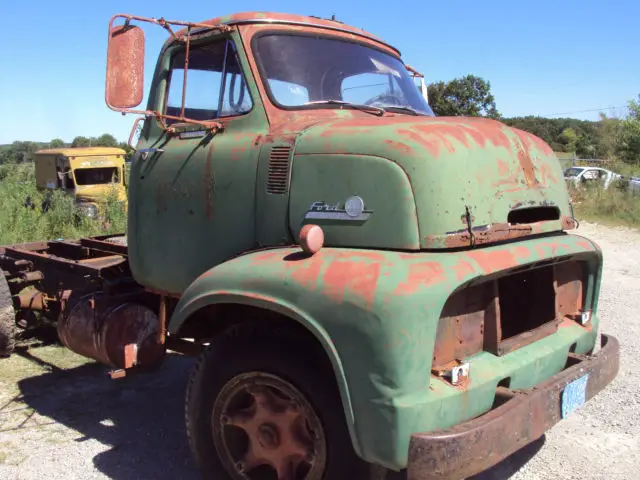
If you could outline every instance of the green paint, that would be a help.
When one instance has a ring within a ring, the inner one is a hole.
[[[557,333],[500,358],[487,353],[478,354],[471,359],[471,384],[466,393],[451,387],[432,377],[430,370],[436,331],[441,310],[449,295],[461,284],[489,273],[470,252],[415,253],[411,254],[354,249],[325,248],[313,257],[296,258],[297,248],[284,248],[244,255],[211,269],[190,285],[182,297],[168,328],[174,334],[191,314],[204,306],[216,303],[238,302],[275,310],[306,326],[322,343],[334,367],[355,444],[363,458],[394,468],[405,467],[410,433],[449,427],[486,411],[492,403],[497,382],[511,375],[513,388],[531,387],[564,367],[570,344],[578,342],[577,352],[585,352],[594,346],[595,335],[578,326],[560,329]],[[591,243],[575,235],[560,234],[554,237],[485,248],[486,254],[505,251],[513,267],[559,256],[583,255],[592,273],[599,269],[599,254]],[[429,285],[416,285],[414,291],[406,287],[412,266],[425,264],[441,266],[440,282]],[[455,266],[464,262],[469,266],[460,279]],[[522,256],[523,247],[530,255]],[[590,282],[599,281],[593,275]]]
[[[405,172],[415,199],[420,242],[422,248],[443,248],[447,234],[468,228],[463,221],[468,206],[474,227],[507,222],[509,211],[518,206],[538,206],[548,204],[558,206],[561,215],[570,215],[569,199],[559,164],[550,150],[546,153],[531,142],[522,142],[512,129],[489,119],[391,118],[371,118],[359,125],[353,120],[329,122],[307,129],[297,142],[294,169],[309,178],[316,178],[317,170],[321,169],[324,181],[309,188],[303,184],[293,186],[301,193],[292,198],[290,218],[293,223],[300,223],[307,207],[315,200],[325,200],[330,203],[345,200],[346,191],[340,185],[348,186],[353,194],[357,193],[375,213],[363,236],[371,243],[351,242],[351,236],[338,233],[330,235],[330,244],[338,246],[361,245],[377,246],[385,244],[389,222],[397,222],[388,213],[389,205],[405,199],[405,195],[394,187],[384,171],[369,171],[367,166],[354,171],[354,166],[364,155],[387,160]],[[535,179],[529,187],[519,156],[519,148],[531,159]],[[560,220],[546,226],[546,231],[561,230]],[[381,189],[378,195],[371,195],[361,184]],[[392,243],[387,243],[387,248],[398,248]]]

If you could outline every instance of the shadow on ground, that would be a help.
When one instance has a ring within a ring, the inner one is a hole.
[[[160,370],[154,373],[140,374],[118,380],[109,379],[106,368],[96,364],[89,364],[68,370],[54,370],[50,373],[21,380],[18,385],[24,402],[40,414],[78,432],[82,437],[75,441],[94,439],[106,446],[106,450],[92,459],[96,468],[106,476],[115,479],[148,478],[178,478],[186,480],[200,478],[192,459],[187,443],[183,417],[183,403],[186,384],[194,359],[170,354]],[[70,472],[75,476],[81,472]]]
[[[21,380],[18,385],[24,402],[39,413],[79,433],[82,437],[75,441],[94,439],[107,446],[105,450],[92,460],[97,469],[107,477],[119,480],[135,478],[179,478],[185,480],[201,478],[191,457],[184,426],[183,406],[186,383],[195,359],[176,355],[169,355],[161,369],[155,373],[139,374],[118,380],[109,379],[106,368],[94,363],[67,370],[54,369],[49,373]],[[544,444],[545,436],[522,449],[493,468],[473,477],[472,480],[507,480],[534,456]],[[384,480],[404,480],[407,476],[389,471]],[[21,354],[30,357],[26,351]]]

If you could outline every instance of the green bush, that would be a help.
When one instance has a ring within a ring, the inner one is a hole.
[[[107,223],[100,219],[91,219],[79,212],[73,197],[61,191],[43,192],[36,188],[33,164],[0,164],[0,245],[36,241],[43,241],[61,238],[74,239],[84,236],[92,236],[126,232],[126,212],[115,196],[115,191],[107,200]],[[50,199],[50,208],[43,214],[42,207],[45,197]]]
[[[575,215],[579,220],[596,221],[604,223],[632,226],[640,226],[640,195],[629,190],[627,181],[613,183],[607,190],[598,185],[582,186],[578,188],[572,186],[569,190],[574,206]]]

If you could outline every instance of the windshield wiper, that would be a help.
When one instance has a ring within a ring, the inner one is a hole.
[[[383,108],[370,105],[358,104],[353,103],[344,101],[336,100],[328,99],[330,100],[321,100],[306,102],[305,105],[333,104],[347,106],[376,115],[383,116],[386,110]]]
[[[386,105],[385,110],[392,112],[397,111],[406,112],[416,116],[423,115],[423,114],[417,111],[412,108],[404,106],[387,106]]]

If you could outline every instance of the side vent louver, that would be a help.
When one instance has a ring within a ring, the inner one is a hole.
[[[285,194],[288,192],[290,168],[291,146],[276,146],[271,149],[268,168],[268,178],[266,188],[267,192],[271,194]]]

